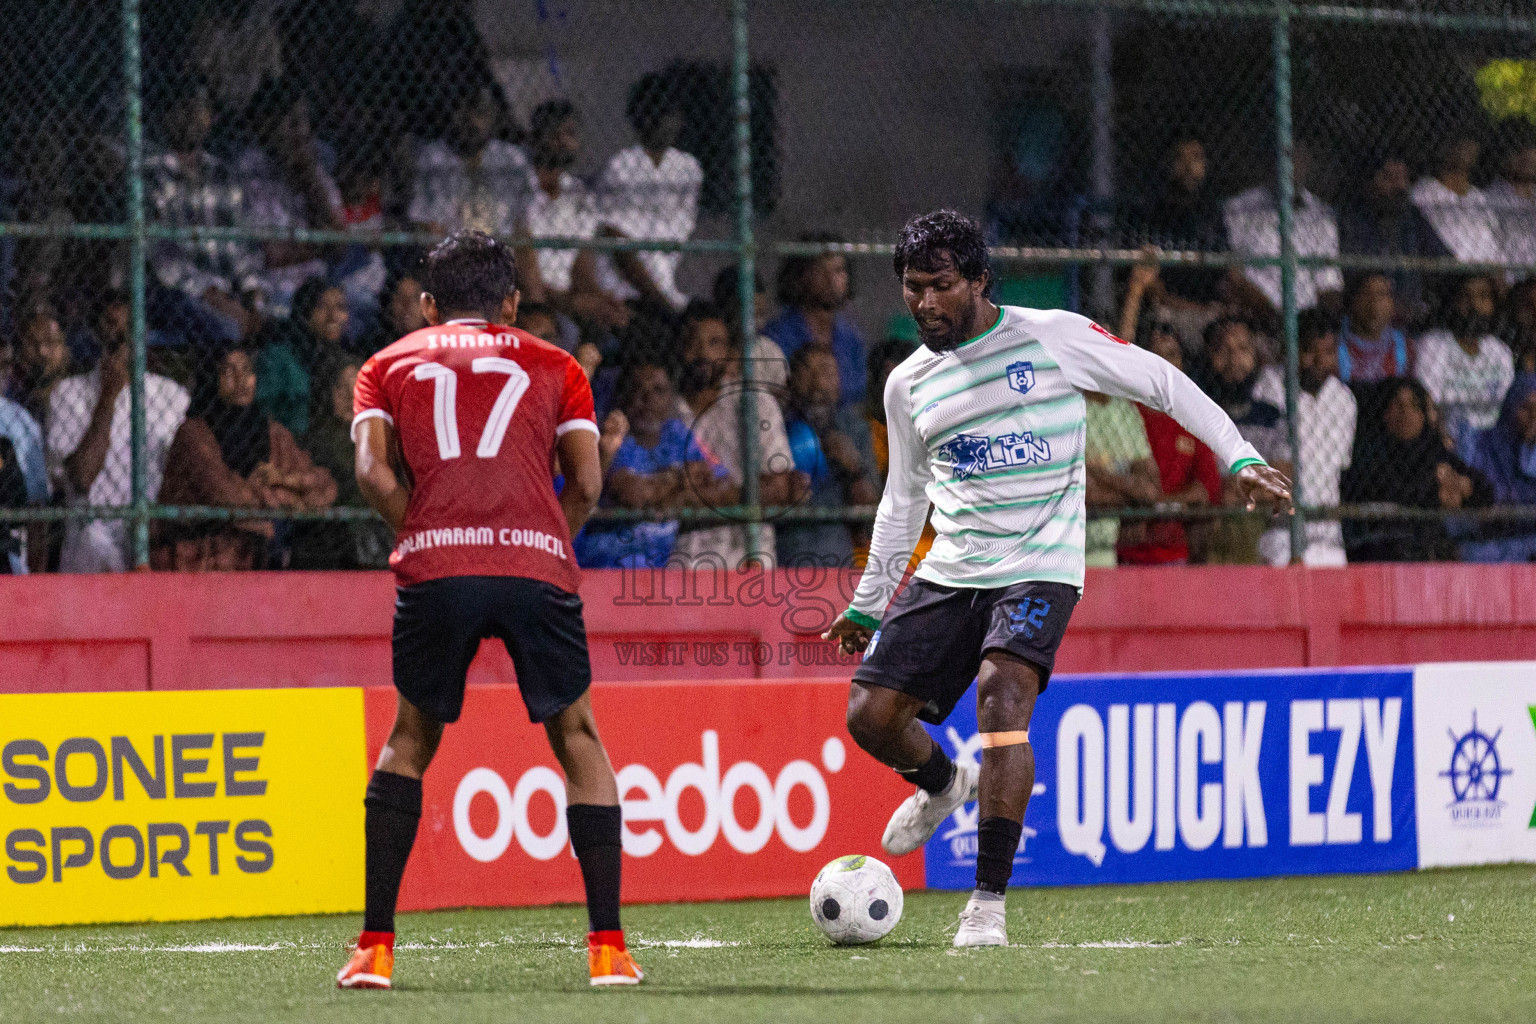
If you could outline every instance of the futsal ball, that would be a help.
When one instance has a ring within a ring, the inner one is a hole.
[[[903,910],[903,891],[889,867],[877,859],[861,855],[838,857],[822,868],[811,887],[810,906],[814,922],[834,944],[851,945],[872,942],[890,933],[899,921]]]

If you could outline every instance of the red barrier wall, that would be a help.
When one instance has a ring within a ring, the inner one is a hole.
[[[1336,571],[1234,567],[1092,570],[1057,665],[1064,671],[1223,669],[1531,658],[1536,639],[1536,572],[1530,565],[1437,565],[1364,565]],[[251,574],[6,577],[0,580],[0,692],[276,686],[388,685],[393,586],[388,574],[257,573]],[[831,615],[846,605],[849,579],[795,580],[791,574],[751,575],[683,591],[680,577],[615,572],[588,572],[582,587],[596,678],[601,681],[742,678],[846,678],[850,665],[814,639]],[[473,684],[514,682],[509,660],[498,650],[483,650],[470,674]]]

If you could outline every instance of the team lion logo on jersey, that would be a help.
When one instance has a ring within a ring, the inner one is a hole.
[[[1005,369],[1007,380],[1009,387],[1021,394],[1027,394],[1033,387],[1035,383],[1035,375],[1032,362],[1026,361],[1010,363]]]
[[[1049,444],[1043,439],[1036,439],[1030,431],[1022,434],[1010,433],[994,438],[979,435],[959,434],[939,447],[936,452],[938,457],[952,466],[953,477],[957,482],[971,478],[978,473],[1041,463],[1050,461],[1051,455]]]

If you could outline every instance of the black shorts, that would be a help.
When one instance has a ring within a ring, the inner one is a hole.
[[[405,699],[441,723],[455,722],[461,714],[468,669],[483,638],[499,638],[512,659],[523,700],[533,723],[548,720],[578,700],[590,687],[591,673],[580,597],[543,581],[511,576],[463,576],[436,579],[398,588],[393,631],[393,677],[396,688]]]
[[[915,579],[896,597],[853,676],[855,682],[897,690],[926,702],[918,718],[936,725],[945,719],[975,679],[985,653],[1000,649],[1031,663],[1040,670],[1042,691],[1048,682],[1058,648],[1079,595],[1076,587],[1059,583],[1025,582],[993,589],[956,588]]]

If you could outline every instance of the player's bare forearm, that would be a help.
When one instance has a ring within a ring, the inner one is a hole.
[[[376,483],[372,481],[365,482],[360,476],[359,486],[365,500],[384,520],[397,533],[403,530],[410,493],[396,478],[392,484]]]
[[[381,417],[363,420],[359,427],[360,436],[357,440],[355,463],[355,475],[361,493],[367,503],[398,533],[403,529],[410,492],[391,463],[390,453],[394,443],[393,427]]]
[[[572,539],[579,532],[597,505],[601,493],[603,476],[598,445],[598,435],[588,430],[569,430],[557,440],[557,451],[564,481],[560,502]]]
[[[590,517],[596,506],[596,502],[586,500],[575,495],[563,492],[560,499],[561,509],[567,523],[570,535],[573,539],[580,531]]]

